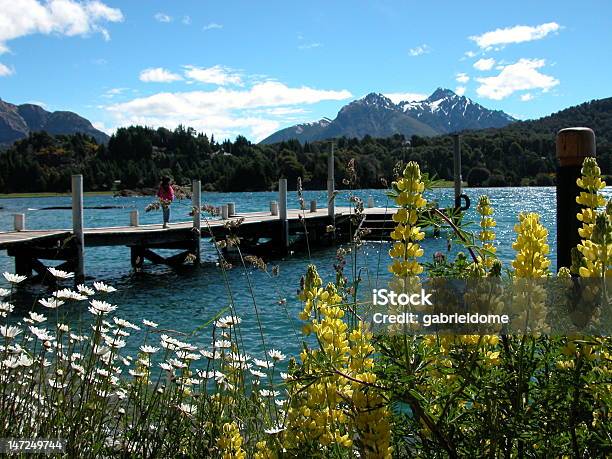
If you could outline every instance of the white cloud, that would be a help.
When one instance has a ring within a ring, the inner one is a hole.
[[[483,71],[487,71],[492,69],[496,62],[495,59],[491,58],[481,58],[473,64],[473,67],[478,70]]]
[[[470,80],[470,77],[465,73],[459,73],[457,74],[456,75],[456,81],[459,83],[465,84],[466,83]]]
[[[192,21],[190,16],[188,15],[183,16],[183,17],[181,22],[185,25],[191,25]]]
[[[393,103],[397,104],[404,101],[412,102],[415,101],[420,101],[425,99],[429,96],[427,94],[419,93],[412,93],[406,92],[404,93],[385,93],[384,96],[390,99]]]
[[[477,54],[476,52],[472,51],[468,51],[463,54],[468,58],[472,58],[476,56]]]
[[[551,76],[542,73],[537,70],[545,66],[545,61],[542,59],[528,59],[522,58],[516,63],[505,66],[497,76],[481,78],[476,78],[480,85],[477,90],[479,96],[495,100],[500,100],[505,98],[517,91],[539,89],[546,92],[555,86],[559,84],[559,80]]]
[[[0,64],[0,77],[4,77],[12,75],[14,72],[15,71],[11,68],[1,63]]]
[[[159,22],[164,23],[168,23],[172,22],[173,18],[165,13],[159,12],[154,15],[154,19]]]
[[[431,49],[427,44],[423,44],[413,48],[409,49],[409,54],[414,57],[429,53]]]
[[[257,140],[261,140],[279,128],[280,120],[247,114],[256,110],[300,109],[300,105],[314,104],[326,100],[344,100],[353,96],[348,90],[321,90],[308,87],[289,87],[281,82],[268,81],[258,83],[247,89],[231,90],[221,87],[211,91],[164,92],[145,97],[138,98],[125,102],[108,105],[106,109],[114,118],[118,126],[138,123],[153,126],[165,126],[169,128],[175,127],[179,124],[189,125],[201,131],[213,134],[217,137],[230,137],[239,134],[246,135]],[[283,114],[281,110],[267,115],[278,116]]]
[[[323,46],[322,44],[317,42],[312,42],[314,43],[311,43],[300,45],[299,44],[298,49],[302,50],[313,49],[318,48]]]
[[[167,83],[182,80],[181,76],[161,67],[155,68],[149,68],[142,71],[139,76],[140,81],[147,82],[163,83]]]
[[[457,86],[454,91],[457,95],[462,96],[464,95],[466,91],[466,87],[464,86]]]
[[[98,0],[83,2],[72,0],[50,0],[43,2],[36,0],[0,0],[0,54],[9,50],[7,43],[13,39],[37,33],[46,34],[57,34],[69,36],[86,35],[96,32],[102,34],[105,39],[110,39],[109,33],[101,24],[105,22],[120,22],[124,19],[121,10],[110,7]]]
[[[112,88],[106,91],[102,96],[103,97],[109,99],[121,94],[128,90],[128,88],[123,88],[119,87],[121,88]]]
[[[187,78],[203,83],[215,84],[221,86],[230,85],[241,85],[242,81],[240,75],[227,67],[217,65],[207,68],[203,68],[191,65],[185,65],[185,74]]]
[[[210,23],[203,27],[203,31],[205,31],[217,29],[222,29],[224,25],[216,23],[212,22],[214,23]]]
[[[495,46],[503,46],[507,44],[527,42],[544,38],[549,34],[557,31],[561,28],[560,25],[554,22],[550,22],[536,26],[529,26],[519,25],[487,32],[481,35],[473,36],[469,36],[470,40],[474,41],[481,49],[489,49]]]
[[[520,96],[520,100],[525,102],[528,101],[532,100],[535,97],[530,93],[525,93]]]

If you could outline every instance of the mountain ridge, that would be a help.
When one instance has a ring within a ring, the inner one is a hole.
[[[269,144],[292,139],[296,139],[302,143],[339,137],[351,137],[362,138],[367,135],[374,137],[388,137],[395,134],[429,136],[452,133],[468,129],[478,129],[503,127],[515,121],[513,117],[499,110],[490,110],[464,96],[460,96],[448,89],[437,88],[429,97],[421,101],[401,101],[396,104],[383,94],[373,92],[342,107],[334,119],[324,118],[318,122],[298,124],[275,132],[259,143]]]
[[[93,126],[90,121],[73,112],[67,111],[58,111],[50,112],[38,105],[29,103],[17,105],[5,101],[0,98],[0,145],[6,145],[27,137],[32,132],[44,131],[53,135],[82,133],[94,137],[98,143],[107,143],[110,137]]]

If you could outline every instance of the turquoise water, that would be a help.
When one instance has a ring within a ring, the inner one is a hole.
[[[238,313],[243,320],[242,333],[245,346],[251,353],[261,353],[262,344],[254,308],[259,310],[267,348],[277,348],[288,354],[299,353],[300,341],[295,337],[301,327],[296,315],[302,308],[296,297],[300,278],[304,273],[308,262],[315,263],[324,280],[334,280],[335,248],[314,250],[310,259],[304,254],[293,254],[283,259],[266,260],[281,267],[279,275],[273,278],[257,270],[236,265],[225,277],[216,263],[210,242],[202,241],[205,264],[200,270],[182,269],[178,271],[163,266],[145,265],[145,273],[135,274],[131,272],[129,248],[123,247],[87,248],[85,264],[88,275],[116,286],[119,290],[108,299],[119,305],[118,316],[139,324],[143,318],[157,322],[161,327],[188,333],[205,324],[228,306],[228,292],[232,294]],[[477,222],[475,207],[479,195],[488,193],[495,209],[498,254],[506,263],[513,258],[511,243],[514,237],[513,229],[519,211],[534,211],[540,213],[543,224],[550,230],[551,259],[555,260],[555,188],[493,188],[489,189],[465,189],[473,204],[464,220]],[[40,210],[50,206],[70,206],[70,197],[48,198],[17,198],[0,200],[0,231],[12,230],[14,212],[25,213],[27,228],[71,228],[71,210]],[[119,206],[115,209],[85,210],[85,226],[90,227],[129,225],[129,211],[139,209],[141,223],[161,222],[161,213],[143,211],[152,198],[118,198],[102,196],[85,198],[85,206]],[[388,244],[368,242],[358,254],[356,267],[361,270],[363,292],[381,286],[388,278]],[[269,201],[278,198],[274,192],[253,193],[203,193],[203,202],[216,206],[235,201],[238,212],[269,210]],[[49,295],[42,286],[29,286],[20,294],[20,304],[32,305],[39,295]],[[67,322],[76,322],[83,311],[83,318],[88,319],[85,304],[60,308]],[[446,251],[446,238],[424,240],[425,258],[430,259],[435,251]],[[451,206],[453,190],[439,189],[428,193],[428,199],[437,199],[442,206]],[[373,195],[377,206],[385,206],[388,202],[383,190],[361,190],[355,193],[365,200]],[[173,204],[172,221],[188,221],[189,202]],[[210,343],[210,327],[204,327],[189,340],[194,344],[205,347]],[[305,192],[305,200],[317,199],[321,207],[326,201],[325,191]],[[13,272],[13,261],[0,251],[0,270]],[[299,208],[297,193],[289,193],[289,208]],[[342,192],[336,205],[348,205],[347,194]],[[355,264],[349,259],[346,267],[348,275]],[[612,188],[608,187],[605,194],[612,195]],[[280,299],[286,299],[285,305],[278,304]],[[251,286],[255,295],[249,294]]]

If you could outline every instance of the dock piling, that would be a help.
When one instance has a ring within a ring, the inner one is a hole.
[[[374,208],[375,206],[375,204],[373,196],[369,196],[368,198],[367,205],[368,208]]]
[[[14,214],[14,230],[17,231],[24,231],[25,229],[25,214],[21,213],[16,213],[18,214]]]
[[[559,163],[557,174],[557,267],[570,267],[572,262],[571,255],[572,250],[581,241],[578,232],[581,223],[575,218],[580,209],[580,205],[575,201],[581,190],[575,181],[581,176],[581,168],[585,157],[596,157],[596,143],[594,131],[585,127],[572,127],[558,131],[556,139],[556,153]]]
[[[311,200],[310,203],[310,212],[313,213],[317,212],[317,201],[315,200]]]
[[[279,215],[278,202],[273,200],[274,201],[270,201],[270,212],[272,216],[277,216]]]
[[[228,211],[228,216],[231,217],[235,216],[236,213],[235,208],[235,203],[233,202],[229,202],[227,203]]]
[[[229,217],[229,213],[228,206],[226,205],[222,205],[221,208],[221,216],[223,220],[227,220]]]
[[[331,147],[331,152],[328,158],[328,172],[327,183],[328,205],[328,216],[333,218],[335,214],[335,186],[334,179],[335,175],[334,166],[334,145],[332,142]]]
[[[460,209],[461,205],[462,183],[461,167],[461,139],[459,134],[455,134],[453,137],[453,148],[454,170],[454,189],[455,207]]]
[[[279,180],[279,217],[281,221],[281,237],[282,249],[287,250],[289,243],[289,228],[288,224],[287,201],[287,179],[283,178]]]
[[[79,174],[72,175],[72,211],[73,233],[75,241],[75,282],[82,283],[85,277],[84,262],[84,251],[85,247],[84,242],[83,205],[83,175]]]
[[[138,210],[134,210],[130,211],[130,226],[133,227],[138,227],[139,225],[139,214]]]
[[[201,205],[201,180],[192,180],[192,196],[193,218],[194,247],[195,264],[199,264],[201,257]]]

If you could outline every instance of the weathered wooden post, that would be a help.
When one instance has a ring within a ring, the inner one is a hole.
[[[375,204],[375,202],[373,196],[369,196],[368,198],[367,205],[368,208],[374,208]]]
[[[133,227],[138,227],[139,225],[139,214],[138,210],[131,210],[130,213],[130,226]]]
[[[192,180],[192,197],[193,219],[194,253],[195,258],[194,262],[195,266],[199,265],[201,258],[201,191],[201,180]]]
[[[221,208],[221,216],[223,220],[229,219],[228,218],[229,216],[228,207],[227,205],[222,205]]]
[[[20,231],[24,231],[25,229],[25,214],[21,213],[16,213],[18,214],[14,214],[14,230],[19,232]]]
[[[335,187],[334,178],[335,174],[334,169],[334,142],[331,145],[331,152],[328,158],[328,172],[327,183],[328,205],[328,216],[334,218],[335,214]]]
[[[454,170],[454,188],[455,208],[460,208],[461,206],[462,183],[461,166],[461,140],[460,135],[456,134],[453,137],[453,148]]]
[[[231,217],[235,216],[235,203],[233,202],[229,202],[227,203],[228,209],[228,216]]]
[[[85,277],[84,262],[84,251],[85,247],[84,242],[83,204],[83,177],[81,174],[72,175],[72,182],[71,186],[72,190],[72,211],[73,233],[75,244],[75,282],[82,283]]]
[[[316,213],[317,211],[317,201],[315,200],[311,200],[310,203],[310,212],[312,213]]]
[[[283,178],[279,180],[279,218],[281,221],[281,239],[282,249],[284,250],[288,249],[289,241],[288,212],[287,211],[287,179]]]
[[[590,128],[582,127],[573,127],[560,130],[557,134],[556,141],[556,153],[559,163],[557,172],[557,268],[570,267],[572,262],[571,257],[572,250],[581,241],[578,232],[581,223],[575,218],[581,207],[575,200],[581,191],[576,182],[581,175],[581,168],[585,157],[596,157],[596,147],[595,134]]]

